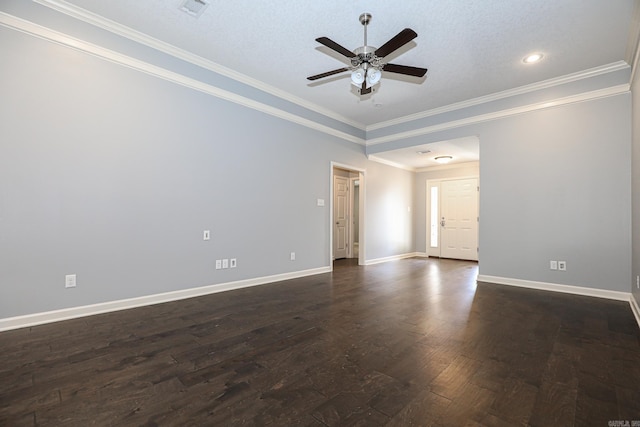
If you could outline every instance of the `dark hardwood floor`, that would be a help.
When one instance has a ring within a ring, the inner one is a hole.
[[[428,259],[410,259],[360,268],[348,260],[337,263],[332,273],[191,299],[0,333],[0,426],[46,425],[99,426],[275,425],[282,426],[413,426],[610,426],[609,422],[640,420],[640,333],[628,303],[487,284],[476,284],[477,263]]]

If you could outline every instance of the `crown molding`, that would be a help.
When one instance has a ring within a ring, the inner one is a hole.
[[[416,172],[416,169],[412,167],[384,159],[374,155],[367,155],[368,160],[369,160],[382,164],[405,170],[412,172]]]
[[[371,131],[408,122],[422,119],[436,115],[471,107],[507,98],[515,96],[529,93],[593,77],[628,68],[630,66],[624,61],[619,61],[614,63],[555,78],[484,96],[417,113],[386,121],[367,126],[365,131]]]
[[[420,136],[436,132],[489,121],[538,110],[592,100],[618,95],[630,91],[630,84],[623,84],[607,88],[556,99],[552,101],[536,103],[528,105],[474,116],[458,120],[450,121],[439,124],[377,138],[369,139],[366,140],[366,145],[370,146],[388,142]]]
[[[449,170],[458,169],[471,166],[475,166],[479,165],[479,161],[467,161],[469,162],[452,163],[444,165],[438,165],[420,168],[415,169],[415,172],[419,173],[445,170]]]
[[[196,80],[78,39],[0,11],[1,24],[32,35],[74,48],[138,70],[209,94],[322,132],[357,144],[369,146],[496,119],[539,109],[615,95],[629,90],[629,85],[621,85],[546,102],[484,114],[373,139],[360,138],[319,123]],[[337,114],[286,92],[164,42],[85,10],[62,0],[32,0],[38,4],[123,37],[242,83],[285,100],[309,110],[362,130],[371,131],[424,118],[564,84],[624,69],[630,67],[624,60],[564,76],[477,98],[367,126]],[[632,79],[638,62],[640,46],[637,42],[632,71]],[[640,7],[636,7],[634,16],[640,16]]]
[[[478,165],[480,163],[478,161],[474,161],[455,163],[443,165],[437,165],[417,168],[409,166],[379,157],[374,154],[369,154],[371,155],[367,155],[368,160],[375,161],[375,162],[416,173],[431,172],[435,171],[448,170],[458,169],[474,165]]]
[[[317,113],[336,120],[364,131],[367,127],[359,122],[352,120],[327,109],[260,81],[228,68],[209,60],[130,28],[71,4],[63,0],[33,0],[34,2],[79,20],[159,51],[242,83]]]
[[[365,145],[365,140],[322,124],[256,101],[185,76],[111,50],[84,41],[0,11],[0,25],[67,47],[71,48],[138,71],[181,85],[273,116],[361,145]]]

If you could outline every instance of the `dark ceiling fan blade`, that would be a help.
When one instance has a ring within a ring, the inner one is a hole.
[[[422,68],[388,63],[383,66],[383,71],[407,75],[418,77],[423,77],[426,73],[428,69]]]
[[[417,33],[411,29],[406,28],[399,33],[375,51],[375,55],[380,58],[384,57],[408,43],[412,40],[417,37]]]
[[[339,68],[341,69],[337,69],[323,73],[308,77],[306,78],[311,81],[326,77],[343,72],[350,70],[347,68]]]
[[[352,58],[356,56],[354,53],[330,39],[326,37],[321,37],[316,39],[316,41],[337,52],[349,58]]]
[[[366,81],[362,83],[362,86],[360,90],[360,95],[365,95],[371,93],[372,89],[371,87],[367,88],[366,85]]]

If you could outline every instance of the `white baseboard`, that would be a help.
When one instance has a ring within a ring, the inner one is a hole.
[[[633,294],[631,294],[630,299],[630,304],[632,311],[633,312],[639,327],[640,327],[640,308],[638,302],[635,298]]]
[[[32,314],[0,319],[0,332],[15,329],[104,313],[190,298],[221,292],[266,284],[297,278],[331,272],[331,266],[317,268],[237,281],[169,292],[101,303]]]
[[[413,253],[408,253],[380,258],[367,260],[365,261],[365,265],[372,265],[392,261],[421,256],[420,254],[416,252],[411,252]]]
[[[477,275],[477,281],[482,282],[487,282],[499,284],[535,289],[594,297],[623,301],[630,301],[631,296],[630,293],[600,289],[550,283],[533,281],[519,279],[482,275]]]

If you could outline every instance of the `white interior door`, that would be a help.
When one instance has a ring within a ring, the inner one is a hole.
[[[338,176],[334,176],[334,207],[333,218],[334,222],[333,241],[334,246],[333,251],[334,259],[346,258],[347,254],[349,233],[349,206],[350,202],[349,195],[349,178]]]
[[[441,182],[441,199],[440,220],[441,232],[440,249],[441,257],[448,258],[471,260],[478,260],[478,178],[456,180],[446,181]]]

